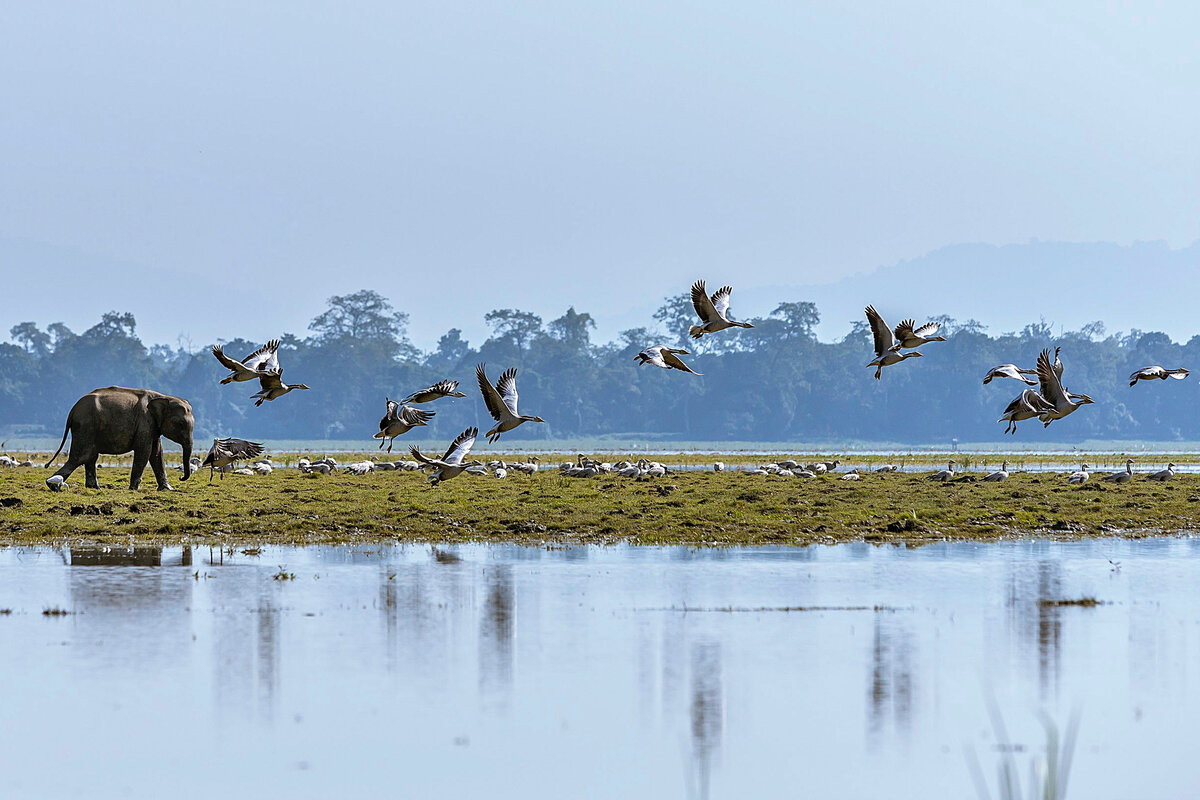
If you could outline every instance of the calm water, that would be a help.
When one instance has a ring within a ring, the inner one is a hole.
[[[411,547],[268,549],[258,556],[183,549],[123,551],[16,549],[0,551],[0,640],[0,797],[707,797],[974,798],[962,749],[973,747],[993,784],[997,753],[986,706],[992,695],[1002,710],[1023,771],[1044,745],[1039,709],[1064,724],[1075,708],[1083,713],[1068,796],[1080,798],[1195,798],[1200,780],[1193,736],[1200,718],[1200,540],[1161,540],[932,546],[914,550],[867,546],[712,551],[636,548]],[[1109,604],[1095,608],[1051,607],[1038,602],[1091,595]],[[295,579],[274,580],[282,564]]]

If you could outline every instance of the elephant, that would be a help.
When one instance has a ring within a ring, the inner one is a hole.
[[[46,464],[47,469],[62,450],[69,432],[72,438],[67,462],[54,474],[65,479],[81,465],[85,468],[87,488],[99,489],[96,474],[97,457],[101,454],[123,454],[132,451],[134,455],[129,488],[137,491],[147,462],[152,467],[159,490],[171,490],[164,466],[160,436],[165,436],[183,447],[183,480],[190,478],[194,420],[192,409],[187,400],[144,389],[111,386],[96,389],[79,399],[68,414],[63,439],[54,455]]]

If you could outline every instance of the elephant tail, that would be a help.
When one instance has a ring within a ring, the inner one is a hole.
[[[65,444],[70,428],[70,417],[69,417],[65,426],[63,438],[58,448],[54,454],[45,465],[45,468],[49,468],[53,462],[61,452]]]

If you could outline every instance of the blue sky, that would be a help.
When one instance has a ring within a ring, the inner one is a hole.
[[[646,321],[659,300],[702,276],[746,291],[826,284],[956,243],[1160,241],[1180,249],[1200,238],[1199,51],[1200,7],[1187,3],[547,3],[265,3],[20,3],[6,10],[0,82],[0,254],[47,248],[89,269],[70,274],[73,291],[52,294],[40,279],[4,308],[3,328],[25,319],[85,326],[114,304],[136,313],[146,338],[170,342],[184,329],[197,341],[302,331],[328,295],[375,287],[412,315],[412,335],[424,347],[452,324],[478,339],[487,309],[516,306],[553,317],[572,304],[598,317],[601,339]],[[1150,328],[1147,320],[1122,320],[1122,296],[1083,316]],[[986,289],[987,276],[963,274],[964,290]],[[13,277],[29,265],[10,259],[0,264]],[[956,314],[988,321],[986,307]],[[744,317],[771,310],[737,306]]]

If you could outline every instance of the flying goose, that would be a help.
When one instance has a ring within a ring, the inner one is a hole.
[[[873,335],[876,358],[865,366],[869,367],[876,367],[875,379],[880,380],[883,367],[898,363],[908,358],[915,357],[922,357],[921,353],[916,350],[900,354],[893,333],[881,316],[871,304],[864,309]]]
[[[1000,470],[991,473],[984,477],[982,480],[986,482],[998,482],[1007,480],[1009,477],[1008,466],[1008,462],[1004,461]]]
[[[241,382],[250,381],[260,377],[261,373],[273,370],[279,369],[278,350],[281,342],[277,339],[272,339],[240,362],[225,355],[221,345],[214,345],[211,349],[213,354],[221,364],[230,370],[230,374],[219,382],[223,385],[232,382]]]
[[[229,437],[222,439],[214,439],[213,444],[200,466],[210,466],[210,484],[215,471],[220,470],[223,478],[225,469],[238,461],[256,457],[263,453],[263,445],[238,438]]]
[[[493,443],[504,433],[512,430],[525,422],[533,422],[544,423],[544,419],[537,416],[520,415],[518,411],[518,394],[515,381],[516,369],[510,368],[501,374],[497,384],[493,387],[487,377],[484,364],[480,363],[476,370],[477,380],[488,411],[497,424],[485,434],[489,443]]]
[[[1007,406],[1002,417],[996,422],[1007,422],[1005,433],[1015,434],[1018,422],[1034,418],[1053,410],[1053,406],[1044,399],[1036,390],[1026,389]]]
[[[1093,399],[1084,394],[1074,394],[1065,390],[1061,382],[1062,368],[1056,348],[1055,363],[1051,364],[1048,350],[1043,349],[1037,360],[1037,369],[1042,397],[1053,408],[1038,416],[1046,428],[1055,420],[1064,418],[1083,405],[1093,403]]]
[[[257,398],[255,406],[261,406],[264,401],[272,401],[286,394],[295,389],[307,390],[311,388],[304,384],[285,384],[281,381],[282,369],[277,369],[257,375],[260,382],[260,391],[250,397]]]
[[[385,445],[383,440],[387,438],[388,452],[391,453],[394,438],[407,432],[415,427],[424,426],[435,416],[436,412],[402,406],[386,397],[386,413],[379,423],[379,431],[372,436],[381,440],[380,449]]]
[[[752,324],[732,320],[728,318],[732,288],[728,285],[722,287],[709,298],[704,280],[698,280],[692,285],[691,294],[694,309],[704,324],[689,326],[689,336],[698,339],[707,333],[712,333],[732,327],[753,328]]]
[[[1129,384],[1132,388],[1139,380],[1149,380],[1158,379],[1165,380],[1169,378],[1180,380],[1187,378],[1189,374],[1189,370],[1185,368],[1171,369],[1167,369],[1159,365],[1153,365],[1141,369],[1131,374],[1129,380]]]
[[[939,323],[929,322],[914,329],[915,321],[910,318],[902,321],[894,330],[895,337],[899,348],[908,349],[916,348],[930,342],[942,342],[946,341],[945,337],[935,335],[941,327]]]
[[[1166,469],[1152,473],[1147,475],[1147,480],[1162,482],[1168,481],[1175,476],[1174,469],[1176,465],[1174,463],[1170,463]]]
[[[1037,369],[1030,369],[1020,368],[1013,364],[1009,363],[1000,365],[992,368],[983,379],[983,384],[987,384],[996,378],[1009,378],[1019,380],[1031,386],[1036,386],[1038,382],[1024,376],[1029,375],[1037,375]]]
[[[1086,463],[1083,463],[1080,470],[1075,472],[1068,476],[1068,483],[1073,484],[1082,484],[1088,482],[1090,475],[1088,471],[1089,467]]]
[[[1133,475],[1132,471],[1133,459],[1127,459],[1125,470],[1112,473],[1102,478],[1104,482],[1125,483],[1131,481]]]
[[[443,380],[426,388],[413,393],[404,398],[400,402],[406,405],[410,403],[422,404],[446,397],[464,398],[466,394],[457,390],[458,382],[451,380]]]
[[[431,458],[422,454],[416,446],[410,446],[410,452],[417,461],[434,469],[429,479],[433,485],[452,479],[472,467],[483,467],[482,462],[474,460],[464,463],[465,457],[469,454],[478,434],[476,426],[466,429],[455,438],[445,453],[441,458]]]
[[[660,345],[650,347],[638,353],[635,358],[641,365],[650,364],[661,368],[678,370],[697,375],[703,375],[694,371],[678,357],[679,354],[690,355],[688,350],[680,348],[672,348]]]

